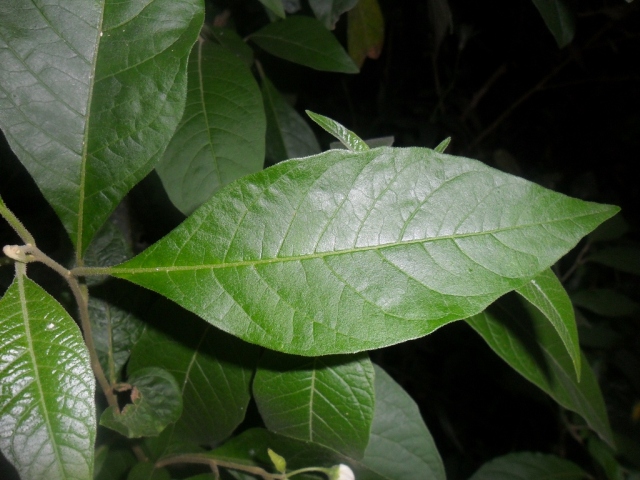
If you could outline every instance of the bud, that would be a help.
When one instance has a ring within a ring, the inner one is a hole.
[[[353,472],[349,466],[342,464],[333,467],[330,471],[329,476],[329,480],[355,480],[355,476]]]

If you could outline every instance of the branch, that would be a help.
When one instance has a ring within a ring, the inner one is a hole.
[[[34,238],[21,222],[8,208],[5,204],[1,196],[0,197],[0,215],[4,218],[20,237],[25,244],[30,245],[35,245],[36,243]]]

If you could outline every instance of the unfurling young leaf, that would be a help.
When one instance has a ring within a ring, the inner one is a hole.
[[[306,112],[309,117],[322,128],[340,141],[349,151],[356,152],[369,150],[369,146],[358,136],[353,132],[347,129],[342,125],[334,120],[319,114],[307,110]]]

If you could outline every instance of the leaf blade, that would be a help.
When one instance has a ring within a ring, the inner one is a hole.
[[[109,0],[90,2],[76,1],[50,6],[45,11],[25,0],[23,8],[10,8],[4,18],[0,41],[9,47],[3,50],[3,76],[0,80],[0,123],[12,147],[58,215],[78,252],[83,253],[94,235],[125,194],[153,168],[174,130],[183,107],[186,84],[186,58],[203,20],[202,6],[195,0],[140,2],[129,2],[126,8]],[[24,25],[30,25],[29,35],[24,35]]]
[[[348,14],[348,50],[355,63],[359,67],[361,68],[366,58],[377,59],[381,53],[384,41],[384,19],[379,5],[377,0],[360,0]]]
[[[581,357],[577,326],[572,303],[566,291],[551,269],[547,269],[522,287],[516,290],[520,295],[537,308],[551,323],[562,340],[573,362],[577,378],[580,379],[581,363]]]
[[[183,213],[188,215],[220,188],[233,180],[262,169],[265,151],[264,144],[266,122],[260,90],[248,66],[227,49],[210,43],[197,42],[189,59],[187,103],[180,123],[156,169],[173,204]]]
[[[253,383],[254,398],[267,428],[276,433],[326,446],[354,458],[361,458],[367,445],[374,411],[374,371],[367,355],[322,357],[294,357],[267,351],[260,360]]]
[[[360,71],[337,40],[320,22],[310,17],[298,16],[293,16],[268,25],[251,35],[250,39],[264,50],[271,54],[292,62],[318,70],[346,73],[356,73]]]
[[[581,415],[595,432],[610,445],[614,444],[613,436],[601,391],[594,373],[583,355],[580,382],[576,382],[571,359],[559,336],[540,311],[525,304],[526,311],[513,297],[507,296],[488,310],[465,321],[485,340],[492,350],[520,374],[547,393],[560,405]]]
[[[94,397],[95,384],[88,353],[76,324],[63,308],[38,285],[20,274],[0,300],[0,349],[3,353],[0,359],[0,382],[2,389],[0,400],[0,448],[23,478],[81,479],[92,478],[93,464],[93,448],[96,434]]]
[[[571,42],[575,34],[575,20],[573,12],[569,8],[563,0],[532,0],[535,6],[538,10],[544,21],[547,27],[554,37],[559,48],[563,48]]]
[[[588,477],[587,473],[575,464],[565,459],[552,455],[538,453],[520,452],[501,456],[486,463],[468,480],[536,480],[542,478],[550,479],[554,478],[572,480],[581,480]]]
[[[618,208],[574,200],[468,159],[441,155],[429,149],[382,148],[356,153],[335,150],[304,159],[287,161],[235,182],[221,191],[168,236],[132,260],[111,269],[110,273],[161,293],[214,325],[247,341],[285,352],[309,356],[362,351],[425,335],[447,323],[476,314],[501,295],[525,284],[532,276],[549,267],[591,229],[615,213]]]
[[[343,125],[328,117],[306,110],[307,115],[317,124],[341,142],[345,146],[347,150],[354,152],[369,150],[370,146],[357,135],[353,132],[347,129]]]

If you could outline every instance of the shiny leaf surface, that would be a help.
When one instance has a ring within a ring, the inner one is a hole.
[[[551,323],[562,340],[573,362],[578,380],[580,378],[581,358],[577,327],[572,303],[563,286],[551,269],[547,269],[523,286],[516,290],[519,294],[538,309]]]
[[[266,351],[260,360],[253,384],[254,397],[266,427],[276,433],[326,446],[354,458],[361,458],[368,443],[374,409],[374,371],[367,355],[349,356],[297,357]]]
[[[446,480],[445,472],[441,457],[430,433],[421,416],[418,406],[404,390],[380,367],[375,366],[375,398],[376,404],[370,439],[362,463],[385,478],[396,480],[411,480],[419,478],[426,478],[432,480]]]
[[[517,297],[507,296],[486,311],[466,320],[473,329],[482,336],[489,346],[515,370],[552,397],[557,403],[581,415],[592,429],[613,446],[613,437],[601,392],[593,371],[583,356],[580,383],[576,380],[573,364],[562,341],[553,327],[540,311],[529,304],[522,304]]]
[[[125,4],[111,0],[74,0],[42,6],[31,0],[11,0],[0,5],[0,65],[0,124],[10,144],[60,218],[79,253],[84,252],[94,235],[126,193],[152,169],[169,141],[182,112],[186,90],[186,58],[202,24],[203,8],[199,0],[135,0]]]
[[[357,73],[358,69],[336,38],[319,21],[312,18],[301,16],[293,16],[268,25],[251,35],[250,39],[260,47],[271,54],[292,62],[318,70],[348,73]]]
[[[198,42],[193,48],[189,61],[189,74],[187,100],[182,120],[163,157],[156,169],[173,204],[185,214],[189,214],[205,201],[217,190],[228,183],[247,174],[261,170],[264,162],[264,141],[266,124],[261,93],[248,66],[227,49],[215,44]]]
[[[309,356],[354,352],[380,347],[425,335],[450,322],[476,314],[506,292],[522,286],[572,248],[580,238],[617,211],[616,207],[589,203],[560,195],[472,160],[439,154],[429,149],[381,148],[358,153],[334,150],[310,158],[286,161],[259,173],[236,181],[215,195],[173,232],[132,260],[111,269],[111,273],[158,292],[215,325],[247,341],[285,352]]]
[[[89,360],[89,356],[78,327],[61,305],[34,282],[19,274],[0,301],[0,425],[0,450],[15,467],[23,479],[70,479],[85,480],[93,476],[93,448],[96,430],[94,397],[95,383]]]
[[[108,407],[103,413],[100,419],[100,424],[116,431],[129,438],[134,438],[159,435],[167,425],[177,420],[182,412],[182,399],[178,385],[172,375],[163,369],[151,367],[138,370],[129,375],[128,382],[132,387],[130,395],[132,403],[127,404],[120,412],[113,406]]]
[[[307,110],[306,113],[311,119],[326,131],[336,138],[350,151],[357,152],[369,150],[370,146],[353,132],[347,129],[339,123],[329,118]]]
[[[171,373],[177,381],[183,400],[183,411],[179,421],[168,427],[167,442],[186,441],[199,445],[214,445],[227,438],[244,418],[250,398],[250,381],[257,361],[258,349],[214,328],[193,315],[163,301],[151,316],[168,319],[163,325],[149,325],[135,347],[130,362],[130,368],[135,370],[147,367],[160,367]]]

